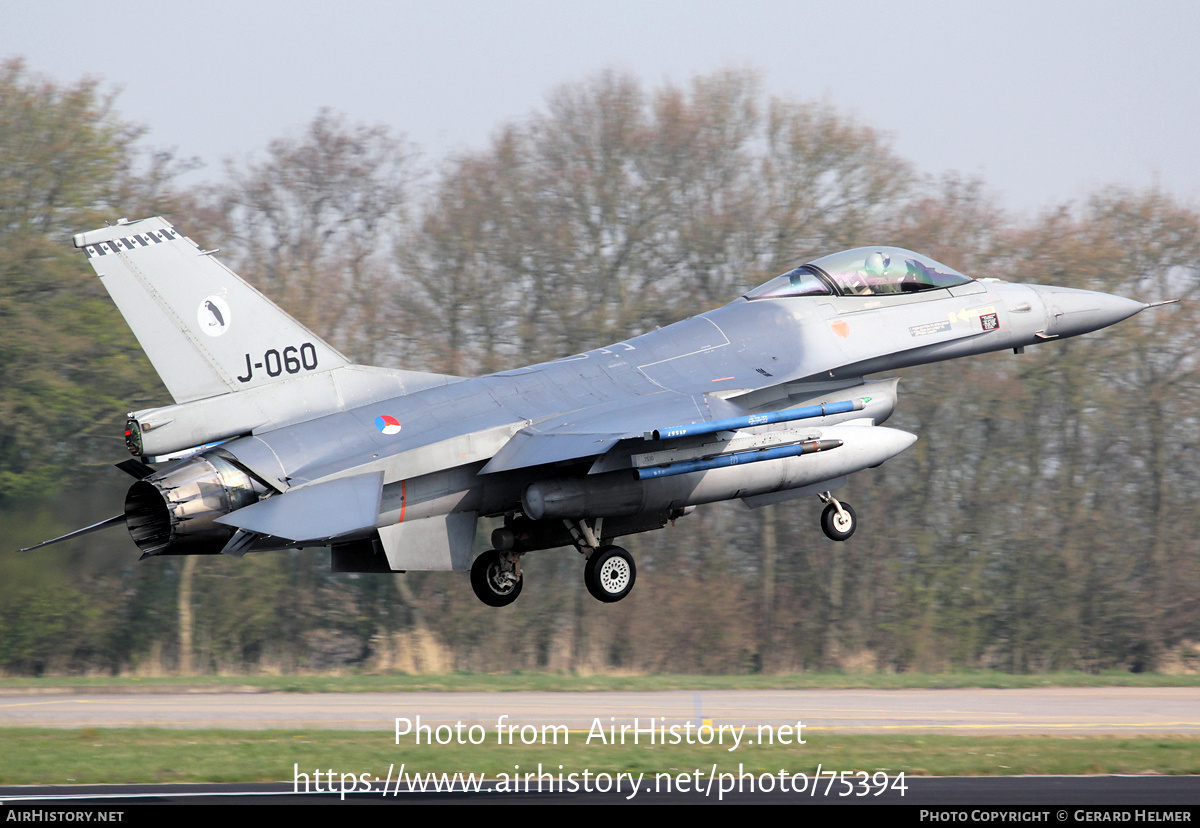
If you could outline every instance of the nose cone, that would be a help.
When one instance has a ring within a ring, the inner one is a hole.
[[[1041,297],[1046,309],[1047,323],[1045,334],[1056,337],[1070,337],[1101,329],[1131,317],[1149,306],[1138,301],[1100,292],[1034,285],[1033,288]]]

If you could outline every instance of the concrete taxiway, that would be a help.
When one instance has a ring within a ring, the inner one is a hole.
[[[1200,734],[1200,691],[1194,688],[1122,688],[1042,688],[1034,689],[710,691],[614,692],[454,692],[319,694],[243,692],[159,692],[135,694],[55,689],[16,694],[0,691],[0,726],[236,728],[390,730],[398,717],[433,726],[460,723],[493,728],[503,715],[509,725],[564,725],[573,730],[590,728],[594,721],[628,723],[635,717],[671,724],[711,719],[715,725],[792,725],[802,720],[806,728],[859,733],[929,732],[975,734]]]

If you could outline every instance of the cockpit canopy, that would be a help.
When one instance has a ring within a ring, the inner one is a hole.
[[[746,294],[747,299],[824,295],[865,296],[903,294],[947,288],[972,282],[970,278],[926,256],[896,247],[862,247],[826,256],[801,266],[770,281]]]

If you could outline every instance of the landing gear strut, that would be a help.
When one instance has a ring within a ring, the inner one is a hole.
[[[827,504],[821,515],[821,527],[825,535],[832,540],[842,542],[852,536],[857,526],[857,520],[853,508],[847,503],[838,501],[828,491],[819,495],[820,499]]]
[[[500,552],[496,550],[488,550],[480,555],[474,562],[471,569],[471,584],[476,595],[484,604],[495,607],[507,606],[517,599],[522,591],[523,583],[519,555],[509,552]]]

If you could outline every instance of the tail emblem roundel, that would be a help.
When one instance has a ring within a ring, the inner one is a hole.
[[[214,295],[208,297],[201,302],[197,310],[197,320],[201,331],[212,337],[219,337],[228,330],[231,319],[230,308],[223,298]]]
[[[391,435],[400,432],[401,428],[401,424],[396,418],[390,415],[378,415],[375,420],[376,427],[385,435]]]

